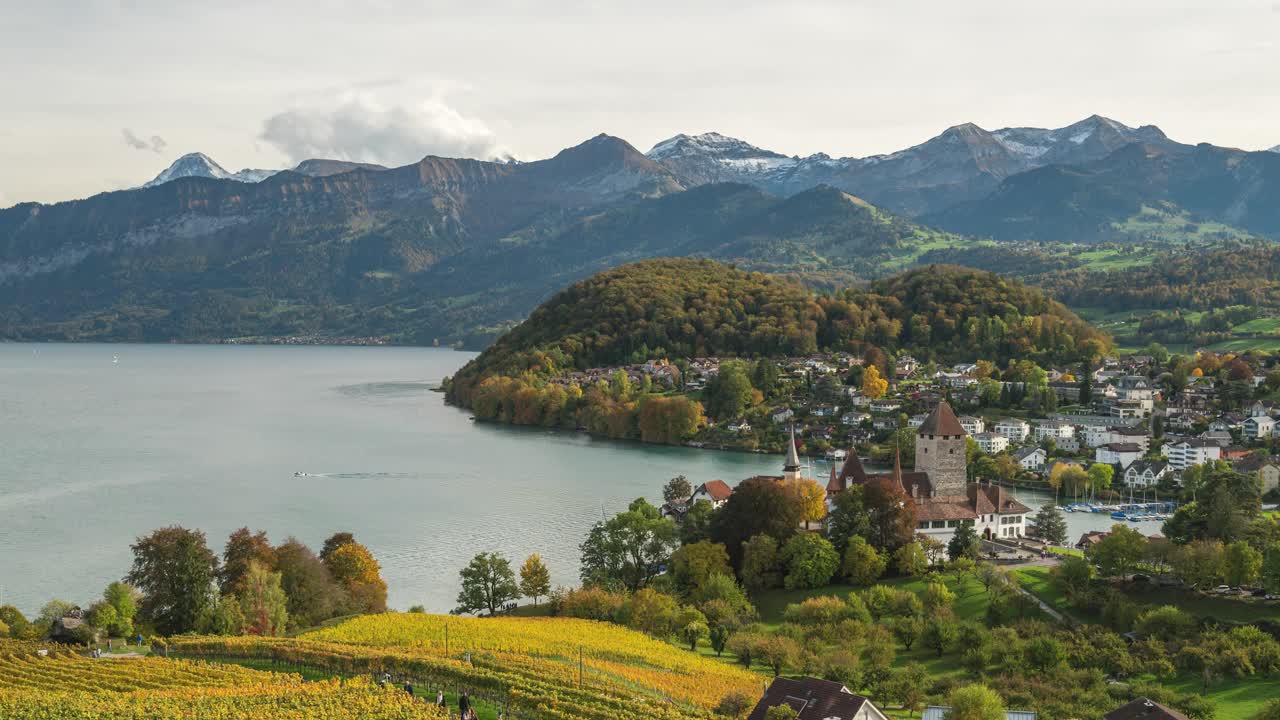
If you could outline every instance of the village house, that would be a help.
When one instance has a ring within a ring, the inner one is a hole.
[[[1277,413],[1277,405],[1269,401],[1257,400],[1248,408],[1248,414],[1250,417],[1273,416]]]
[[[697,486],[687,503],[691,506],[699,500],[708,500],[714,508],[718,508],[724,504],[732,494],[732,489],[723,480],[713,480]]]
[[[988,454],[996,454],[1004,451],[1008,449],[1010,442],[1007,437],[993,433],[988,433],[984,432],[972,436],[981,449]]]
[[[1095,447],[1095,462],[1114,465],[1121,469],[1126,468],[1135,461],[1141,458],[1143,453],[1140,447],[1134,443],[1111,443]]]
[[[1028,447],[1019,449],[1012,453],[1013,458],[1023,470],[1030,471],[1035,471],[1042,467],[1047,460],[1047,454],[1044,449],[1037,447]]]
[[[1163,452],[1172,469],[1179,472],[1195,465],[1202,464],[1211,460],[1219,460],[1222,456],[1222,447],[1214,441],[1201,438],[1190,438],[1167,444],[1163,447]]]
[[[1125,484],[1131,487],[1149,487],[1157,485],[1169,472],[1169,464],[1164,461],[1158,461],[1136,460],[1124,469],[1123,478]]]
[[[872,402],[870,406],[872,412],[881,413],[886,413],[895,412],[901,409],[902,405],[901,401],[893,399],[880,399]]]
[[[973,416],[965,415],[959,417],[960,424],[967,434],[972,437],[985,432],[985,423],[981,418]]]
[[[1154,701],[1141,697],[1123,705],[1103,716],[1103,720],[1188,720],[1186,715]]]
[[[1244,437],[1252,441],[1261,441],[1270,438],[1275,434],[1276,422],[1273,418],[1267,415],[1253,415],[1244,420],[1242,424],[1242,430]]]
[[[871,420],[871,416],[869,413],[858,411],[850,411],[841,416],[841,420],[842,424],[850,426],[858,425],[867,420]]]
[[[922,425],[927,417],[927,413],[919,413],[921,414],[912,415],[908,421],[908,426],[912,428],[917,428]]]
[[[864,484],[874,480],[887,481],[902,489],[915,503],[918,533],[943,543],[948,542],[962,524],[971,526],[979,536],[987,539],[1022,537],[1025,531],[1027,515],[1032,511],[996,485],[967,482],[966,435],[949,403],[941,401],[916,431],[915,470],[903,473],[898,457],[890,474],[867,475],[856,452],[851,451],[839,472],[832,468],[827,490],[830,499],[853,484]]]
[[[784,406],[780,406],[773,408],[770,412],[770,417],[775,424],[780,424],[788,422],[795,417],[795,413],[790,407]]]
[[[1006,418],[997,422],[993,428],[993,432],[1004,436],[1013,442],[1021,442],[1027,439],[1030,433],[1030,427],[1028,423],[1020,419],[1014,418]]]
[[[744,419],[730,422],[727,428],[733,432],[743,433],[751,431],[752,427],[748,421]]]
[[[765,720],[769,709],[783,705],[789,706],[795,713],[796,720],[888,720],[886,715],[875,706],[868,698],[855,694],[839,683],[808,677],[794,679],[778,677],[774,679],[766,690],[764,695],[749,715],[747,720]]]
[[[919,366],[918,360],[908,355],[903,355],[895,362],[895,375],[900,379],[910,377],[914,375]]]
[[[1237,472],[1254,475],[1258,479],[1261,490],[1264,494],[1272,491],[1280,486],[1280,458],[1270,457],[1259,453],[1246,456],[1234,463],[1234,468]]]
[[[1149,379],[1140,375],[1127,375],[1119,378],[1104,390],[1103,396],[1110,415],[1118,417],[1147,417],[1153,412],[1156,394]]]

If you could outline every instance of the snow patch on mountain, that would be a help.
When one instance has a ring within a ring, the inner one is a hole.
[[[248,183],[257,183],[280,172],[279,170],[254,169],[246,169],[233,173],[228,171],[202,152],[197,152],[183,155],[153,179],[141,187],[154,187],[183,177],[200,177],[230,180]]]
[[[1280,145],[1276,145],[1268,150],[1270,152],[1280,153]]]

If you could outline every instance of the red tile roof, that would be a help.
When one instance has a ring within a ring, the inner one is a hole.
[[[732,494],[732,490],[723,480],[712,480],[700,486],[695,494],[700,491],[704,491],[716,502],[720,502],[728,499]]]

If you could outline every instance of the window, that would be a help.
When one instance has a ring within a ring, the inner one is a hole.
[[[936,529],[940,529],[945,528],[946,523],[942,520],[936,520],[932,522],[931,528]]]

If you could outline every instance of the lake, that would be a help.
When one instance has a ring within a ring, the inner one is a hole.
[[[665,480],[682,473],[694,483],[780,472],[781,457],[613,442],[571,433],[476,424],[432,389],[474,355],[445,349],[372,347],[0,344],[0,600],[31,613],[52,597],[87,605],[130,568],[130,542],[153,529],[174,524],[205,530],[216,553],[232,530],[243,526],[267,531],[275,543],[294,536],[316,549],[334,531],[349,531],[371,548],[383,568],[392,608],[418,604],[442,613],[455,606],[458,570],[479,551],[502,551],[517,565],[531,551],[543,554],[556,584],[576,584],[578,545],[592,523],[642,495],[658,502]],[[1069,515],[1073,532],[1110,526],[1109,517]],[[825,478],[826,467],[817,463],[815,473]]]
[[[543,554],[558,585],[577,582],[577,546],[593,522],[640,496],[659,499],[664,480],[683,472],[693,482],[779,471],[780,458],[594,440],[578,434],[476,424],[432,389],[474,355],[445,349],[364,347],[0,344],[0,601],[30,612],[54,596],[85,605],[130,568],[130,542],[153,529],[173,524],[205,530],[217,553],[232,530],[242,526],[266,530],[276,543],[292,535],[316,549],[333,531],[352,531],[380,560],[393,608],[421,604],[436,612],[453,608],[459,569],[477,552],[496,549],[518,563],[531,551]]]

